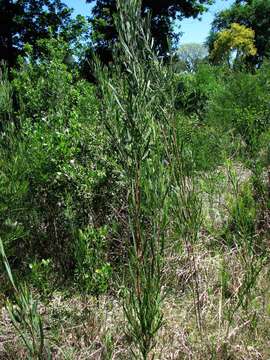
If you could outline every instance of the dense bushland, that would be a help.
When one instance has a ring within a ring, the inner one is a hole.
[[[77,63],[67,64],[65,60],[69,47],[60,37],[39,41],[40,56],[37,60],[30,45],[25,48],[26,56],[19,58],[18,68],[9,73],[2,66],[0,82],[0,229],[2,264],[0,303],[4,311],[0,324],[0,357],[7,359],[29,358],[33,359],[52,358],[150,359],[154,358],[171,359],[209,358],[216,359],[265,359],[269,357],[269,322],[270,154],[270,67],[267,61],[259,68],[250,72],[245,65],[233,68],[223,64],[213,66],[202,62],[193,73],[174,72],[175,67],[161,61],[153,50],[154,45],[149,32],[149,19],[140,19],[140,1],[132,0],[126,4],[118,2],[119,12],[116,22],[119,40],[114,50],[114,61],[107,68],[96,59],[92,65],[97,83],[91,84],[81,78]],[[15,345],[11,345],[10,332]]]

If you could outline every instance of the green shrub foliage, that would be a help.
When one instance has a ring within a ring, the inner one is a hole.
[[[105,220],[99,213],[100,202],[103,202],[104,214],[109,213],[107,200],[111,200],[114,187],[112,173],[115,166],[109,155],[109,144],[97,121],[97,102],[92,85],[78,78],[76,71],[69,71],[63,60],[65,52],[61,42],[47,42],[43,41],[44,55],[38,62],[33,60],[29,53],[30,63],[21,62],[20,70],[14,73],[14,78],[11,84],[7,84],[4,93],[7,98],[10,86],[16,95],[19,104],[14,122],[9,122],[2,133],[3,144],[0,148],[1,156],[1,168],[0,177],[1,195],[0,210],[1,232],[4,239],[7,253],[20,262],[25,261],[25,254],[41,258],[53,258],[60,266],[67,269],[74,265],[73,248],[75,229],[91,226],[100,225]],[[14,233],[20,233],[13,242]],[[2,97],[8,105],[10,100]]]

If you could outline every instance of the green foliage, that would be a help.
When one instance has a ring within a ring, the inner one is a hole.
[[[211,2],[210,0],[192,1],[187,1],[183,2],[177,1],[159,1],[143,0],[140,5],[141,7],[141,15],[146,18],[151,12],[151,21],[150,25],[151,29],[151,33],[154,39],[155,47],[160,56],[167,56],[171,46],[173,46],[178,37],[173,30],[173,22],[176,18],[181,19],[184,17],[196,17],[206,11]],[[104,1],[98,0],[93,9],[92,27],[93,26],[92,38],[94,45],[94,49],[104,63],[108,64],[112,59],[112,53],[113,47],[118,38],[118,32],[114,22],[117,11],[117,1],[113,0],[108,0]],[[87,0],[90,4],[94,0]]]
[[[178,75],[176,79],[176,83],[178,94],[176,104],[177,109],[182,110],[186,115],[190,115],[195,114],[199,119],[204,120],[204,116],[207,109],[208,103],[212,96],[214,94],[219,91],[219,90],[222,85],[222,69],[214,68],[209,65],[204,64],[199,66],[197,71],[193,74],[184,74]]]
[[[2,132],[4,125],[5,124],[9,122],[12,116],[13,111],[13,107],[12,100],[13,90],[11,85],[8,80],[8,77],[7,72],[5,68],[1,69],[0,70],[0,133]]]
[[[60,35],[71,47],[85,30],[85,20],[82,16],[78,16],[75,20],[71,18],[71,9],[66,6],[61,0],[20,0],[15,2],[8,0],[0,0],[0,21],[1,25],[0,34],[0,62],[4,61],[9,68],[16,65],[17,58],[21,55],[25,56],[24,46],[28,43],[33,47],[33,56],[38,59],[40,52],[39,40],[43,39],[56,38]]]
[[[25,46],[28,58],[27,63],[21,56],[19,60],[20,69],[13,72],[13,86],[19,102],[21,115],[34,121],[37,116],[39,121],[44,117],[56,116],[58,118],[65,116],[72,116],[75,109],[86,111],[82,97],[86,94],[87,91],[91,91],[89,86],[83,82],[77,81],[76,76],[76,70],[70,71],[64,60],[68,52],[68,46],[60,37],[59,39],[43,40],[38,41],[41,51],[40,57],[38,61],[33,57],[33,48],[29,45]]]
[[[1,147],[1,155],[0,162],[1,166],[0,177],[1,196],[0,215],[0,233],[4,243],[8,255],[17,256],[17,250],[23,238],[26,236],[27,232],[24,227],[22,219],[27,219],[27,214],[23,211],[27,208],[25,207],[22,212],[21,206],[25,203],[29,188],[29,184],[27,179],[21,176],[27,163],[26,159],[23,156],[23,147],[15,143],[14,137],[5,134],[9,141],[16,150],[15,153],[9,152],[7,148]]]
[[[269,72],[269,67],[265,66],[257,71],[254,75],[249,73],[241,72],[228,74],[227,80],[220,89],[220,91],[214,92],[208,107],[209,111],[207,116],[211,124],[215,124],[220,128],[223,133],[231,133],[235,138],[240,137],[242,143],[241,147],[246,158],[247,162],[256,157],[262,147],[265,147],[264,136],[269,129],[270,120],[269,113],[269,81],[267,80]]]
[[[4,239],[8,254],[14,254],[18,258],[22,252],[18,252],[18,247],[31,254],[30,258],[37,256],[37,259],[51,258],[66,269],[73,265],[73,247],[71,242],[74,228],[82,228],[93,222],[101,221],[98,217],[99,206],[106,208],[106,200],[102,200],[108,191],[108,201],[111,193],[107,189],[113,189],[111,174],[114,166],[108,155],[109,144],[105,136],[100,133],[97,121],[97,103],[92,86],[76,77],[76,73],[71,73],[63,63],[66,48],[57,41],[43,42],[44,56],[38,63],[30,58],[28,64],[22,64],[21,70],[14,73],[13,87],[20,104],[15,120],[20,124],[19,132],[13,127],[6,128],[3,136],[8,145],[0,148],[1,156],[1,205],[0,209],[1,229],[5,234],[8,224],[14,224],[11,229],[21,229],[22,235],[14,241]],[[99,198],[100,205],[96,203]]]
[[[112,271],[110,263],[106,262],[107,248],[107,231],[106,227],[96,229],[92,227],[89,227],[78,231],[78,235],[74,245],[75,273],[75,280],[81,290],[87,293],[99,295],[107,291],[108,289]]]
[[[195,73],[191,74],[182,74],[177,76],[174,80],[176,88],[175,106],[178,111],[177,117],[180,124],[182,135],[185,139],[185,148],[188,148],[192,155],[192,161],[197,170],[209,170],[221,164],[224,160],[224,148],[228,149],[229,145],[225,136],[221,137],[219,132],[208,120],[208,110],[212,100],[223,88],[224,84],[224,79],[226,75],[226,69],[215,67],[208,65],[200,65]]]
[[[270,44],[269,40],[270,30],[269,16],[268,16],[270,9],[270,2],[267,0],[254,0],[250,1],[235,1],[230,8],[217,13],[213,22],[211,31],[208,42],[210,52],[212,51],[217,35],[219,32],[229,28],[232,23],[237,23],[246,27],[254,30],[255,34],[255,46],[257,50],[256,56],[252,56],[246,59],[247,63],[253,65],[261,65],[269,56]]]
[[[159,86],[163,78],[161,66],[152,51],[153,43],[148,32],[147,24],[141,21],[140,14],[140,1],[132,0],[124,4],[119,1],[119,16],[116,24],[118,31],[120,44],[115,63],[115,72],[109,77],[107,71],[97,64],[96,71],[103,97],[102,112],[102,119],[113,141],[115,142],[118,156],[127,179],[128,191],[128,213],[129,227],[128,235],[131,243],[129,251],[129,271],[127,275],[124,305],[124,310],[129,326],[129,333],[135,346],[134,355],[146,360],[155,345],[155,337],[162,324],[161,302],[162,296],[162,290],[161,273],[162,269],[164,245],[168,211],[167,206],[167,198],[166,171],[163,159],[164,151],[162,146],[161,129],[156,120],[162,100]]]
[[[34,261],[29,264],[30,274],[30,281],[32,285],[40,291],[41,291],[42,295],[46,296],[50,295],[52,289],[50,289],[51,285],[50,283],[50,279],[52,279],[53,271],[53,265],[51,259],[42,259],[41,261],[37,261],[37,260]]]

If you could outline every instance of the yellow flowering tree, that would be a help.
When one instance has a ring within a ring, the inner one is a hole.
[[[224,30],[218,33],[216,41],[214,43],[214,47],[211,53],[211,57],[214,62],[219,62],[226,59],[229,65],[232,59],[232,54],[236,55],[233,57],[236,62],[248,56],[253,56],[257,54],[257,50],[254,44],[255,33],[252,29],[240,24],[236,23],[232,23],[230,28]]]

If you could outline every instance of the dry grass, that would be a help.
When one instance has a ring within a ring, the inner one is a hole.
[[[163,305],[164,323],[158,335],[156,346],[152,355],[161,360],[186,359],[203,360],[207,359],[220,360],[270,360],[270,269],[269,260],[265,262],[256,283],[249,293],[247,306],[239,306],[228,323],[228,314],[237,304],[246,273],[250,264],[243,260],[243,254],[241,249],[227,247],[218,243],[218,239],[203,229],[197,244],[192,247],[193,262],[189,251],[185,247],[174,246],[167,251],[164,273],[164,291],[166,295]],[[51,347],[53,359],[98,359],[132,359],[130,339],[126,334],[126,325],[120,299],[117,295],[97,298],[92,297],[70,296],[55,292],[49,304],[41,306],[40,311],[43,315],[47,340]],[[0,328],[0,359],[25,359],[26,355],[21,342],[14,332],[4,307],[2,306]],[[208,203],[209,208],[214,205],[212,212],[208,212],[207,222],[211,221],[214,226],[219,226],[220,221],[226,219],[226,204],[224,193],[229,194],[230,190],[227,178],[222,176],[216,194],[216,200]],[[229,278],[225,294],[221,282],[221,270],[225,267]],[[248,174],[241,169],[237,171],[241,181],[247,181]],[[199,329],[195,309],[199,309],[202,329]],[[194,297],[194,284],[198,290],[199,298]],[[260,256],[248,259],[253,262],[258,260]],[[194,279],[196,274],[197,280],[196,285]]]
[[[269,265],[265,266],[259,277],[257,286],[253,290],[250,304],[247,309],[239,308],[228,331],[225,311],[235,299],[243,278],[243,268],[237,251],[228,250],[222,254],[211,254],[204,250],[203,240],[194,250],[195,258],[199,275],[200,308],[202,323],[202,333],[197,327],[192,290],[193,272],[188,255],[185,251],[180,255],[168,256],[164,273],[166,288],[170,289],[165,299],[163,307],[164,317],[164,324],[158,335],[156,347],[154,351],[156,359],[237,359],[249,360],[262,359],[266,360],[270,358],[270,304]],[[49,305],[40,309],[45,319],[46,336],[51,346],[54,359],[131,359],[130,344],[125,331],[125,323],[121,305],[117,298],[105,296],[99,299],[89,298],[73,297],[66,299],[60,294],[55,294]],[[22,359],[26,357],[19,339],[15,335],[5,310],[2,308],[0,347],[0,359]],[[221,291],[219,275],[219,270],[225,261],[229,272],[233,275],[228,297],[225,302],[221,304]]]

